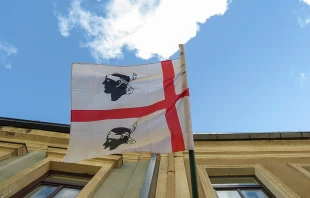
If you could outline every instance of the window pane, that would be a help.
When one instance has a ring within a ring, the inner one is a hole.
[[[261,190],[241,190],[241,191],[245,198],[268,198],[268,196]]]
[[[217,190],[216,192],[219,198],[241,198],[241,197],[237,191],[235,190],[220,190],[222,191]]]
[[[210,180],[212,184],[221,185],[259,185],[255,180],[254,178],[250,177],[213,177],[215,178],[210,178]]]
[[[65,182],[75,183],[82,184],[86,185],[91,178],[76,176],[60,174],[53,174],[46,178],[48,179],[45,180],[51,180],[55,181],[60,182],[64,181]]]
[[[55,186],[41,185],[39,186],[26,196],[25,198],[45,198],[49,196],[47,195],[50,195],[57,187]]]
[[[79,194],[80,190],[81,189],[79,189],[63,188],[61,191],[56,194],[57,195],[53,197],[55,198],[74,198]]]

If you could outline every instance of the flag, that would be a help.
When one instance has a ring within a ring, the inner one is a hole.
[[[115,66],[96,64],[88,64],[76,63],[72,64],[71,83],[71,116],[70,139],[64,162],[76,162],[92,158],[100,157],[114,153],[135,152],[168,153],[194,149],[193,135],[191,129],[191,122],[188,104],[189,90],[187,86],[186,69],[184,64],[182,65],[180,59],[175,59],[145,65],[125,66]]]

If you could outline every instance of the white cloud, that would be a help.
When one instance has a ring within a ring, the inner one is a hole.
[[[302,0],[303,2],[309,5],[310,5],[310,0]]]
[[[61,35],[68,37],[72,28],[80,28],[85,34],[86,40],[81,46],[89,48],[91,55],[95,58],[97,62],[104,59],[119,58],[123,57],[123,46],[130,50],[136,50],[136,56],[146,60],[157,55],[161,59],[167,59],[178,50],[178,44],[182,43],[184,44],[194,37],[199,29],[199,24],[205,23],[211,16],[222,15],[226,12],[229,3],[228,0],[111,0],[105,6],[105,13],[101,15],[83,8],[81,0],[74,0],[69,9],[69,13],[65,16],[55,12],[58,19],[58,25]]]
[[[310,16],[309,18],[305,17],[301,18],[298,19],[300,20],[298,20],[301,27],[304,27],[308,25],[309,23],[310,25]]]
[[[12,45],[4,41],[0,41],[0,64],[4,65],[6,68],[10,69],[12,68],[11,64],[8,63],[7,60],[8,57],[17,53],[18,51],[18,49]]]
[[[303,87],[306,80],[307,81],[309,79],[308,74],[302,73],[300,75],[300,83],[301,87]]]
[[[304,79],[305,79],[305,74],[303,73],[301,73],[301,78]]]
[[[310,25],[310,0],[301,0],[302,4],[303,5],[305,5],[300,9],[299,14],[301,16],[297,17],[299,18],[298,21],[301,27],[304,27],[308,25],[309,23]]]

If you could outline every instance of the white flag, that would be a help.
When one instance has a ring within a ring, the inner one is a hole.
[[[72,65],[71,88],[71,117],[70,140],[68,149],[63,162],[76,162],[115,153],[134,152],[168,153],[194,149],[193,135],[191,129],[190,113],[185,99],[190,95],[185,81],[186,73],[185,68],[181,66],[180,59],[176,59],[146,65],[128,66],[114,66],[94,64],[81,64],[75,63]]]

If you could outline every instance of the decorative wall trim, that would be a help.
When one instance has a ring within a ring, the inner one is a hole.
[[[205,168],[205,166],[201,165],[197,165],[197,168],[199,176],[200,179],[203,187],[204,194],[206,198],[217,198],[217,196],[213,188],[207,172]]]
[[[237,154],[233,154],[229,155],[225,154],[221,155],[217,154],[206,154],[198,153],[197,151],[197,154],[195,156],[196,159],[249,159],[272,158],[310,158],[310,152],[309,154],[305,153],[299,153],[281,154],[277,153],[273,154],[253,154],[255,153],[247,154],[241,154],[243,153]],[[184,158],[189,158],[187,157],[189,156],[184,154]]]
[[[10,178],[6,180],[0,184],[0,195],[4,195],[10,192],[10,196],[13,195],[25,187],[29,184],[37,179],[41,176],[48,172],[48,171],[50,167],[50,159],[47,158],[30,167],[22,171]]]
[[[28,151],[26,145],[21,143],[15,143],[3,141],[0,141],[0,161],[3,160],[10,158],[14,156],[21,156],[27,153]]]
[[[207,198],[216,198],[216,196],[209,178],[209,176],[231,176],[250,175],[254,175],[266,186],[268,186],[268,189],[278,198],[298,198],[299,196],[297,195],[289,188],[271,173],[265,168],[259,164],[250,164],[246,165],[197,165],[198,171],[200,176],[201,182],[204,188],[204,193]]]
[[[166,196],[167,191],[168,175],[168,157],[165,153],[165,155],[161,155],[159,169],[157,182],[155,198],[165,198]]]
[[[310,172],[303,168],[305,167],[309,167],[310,169],[310,164],[295,164],[289,163],[288,165],[300,172],[300,173],[309,179],[310,179]]]
[[[50,170],[60,171],[64,172],[75,173],[86,173],[94,175],[92,179],[88,183],[81,191],[77,197],[82,198],[92,197],[95,192],[99,186],[114,167],[114,162],[95,163],[90,161],[81,163],[67,163],[59,162],[63,159],[58,156],[52,156],[48,157],[34,165],[22,171],[16,175],[8,179],[0,184],[0,195],[4,195],[10,192],[10,196],[15,194],[34,181],[46,173]]]
[[[278,197],[289,198],[298,198],[300,197],[296,194],[288,187],[283,183],[269,171],[263,166],[261,164],[257,164],[256,166],[255,164],[255,174],[258,179],[266,186],[268,186],[270,191],[278,198]]]
[[[121,155],[107,155],[107,156],[91,159],[86,160],[81,162],[83,164],[88,164],[90,165],[95,164],[108,162],[112,162],[114,167],[119,168],[123,164],[122,157]],[[64,157],[66,153],[66,149],[48,147],[47,151],[46,152],[47,157],[55,157],[60,159],[58,160],[62,160]]]
[[[168,156],[168,164],[167,181],[167,189],[166,196],[167,198],[174,197],[175,197],[175,172],[174,157],[174,153],[169,153]]]

